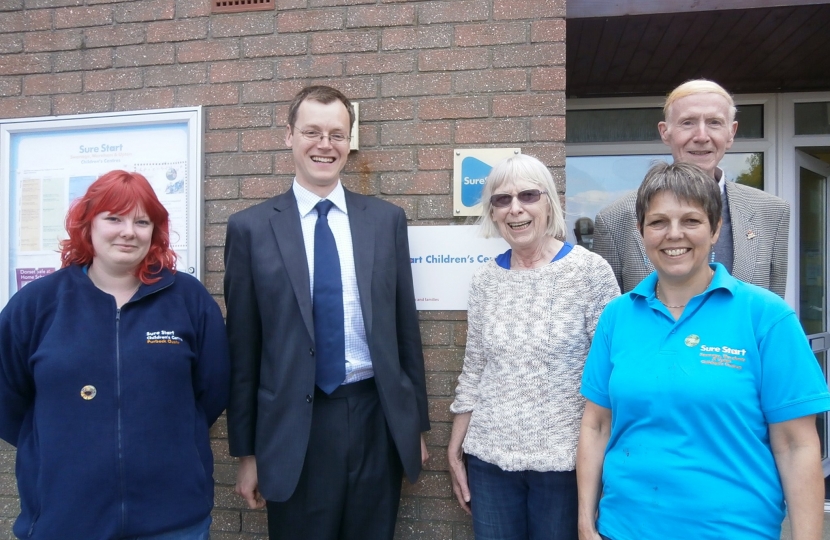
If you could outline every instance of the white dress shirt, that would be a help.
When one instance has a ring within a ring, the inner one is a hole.
[[[345,342],[346,377],[344,385],[373,377],[373,369],[367,342],[356,277],[352,239],[344,189],[338,180],[336,187],[326,198],[334,204],[328,215],[328,222],[336,243],[340,262],[343,294]],[[298,206],[309,273],[309,281],[313,301],[314,273],[314,233],[318,215],[315,206],[322,198],[301,186],[295,179],[292,187]]]

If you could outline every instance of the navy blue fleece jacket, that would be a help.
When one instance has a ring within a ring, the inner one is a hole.
[[[13,528],[17,537],[37,539],[76,538],[109,540],[154,534],[186,527],[206,518],[213,507],[213,463],[208,430],[226,406],[229,392],[229,359],[225,329],[219,307],[203,286],[192,276],[164,271],[156,284],[142,285],[132,299],[117,310],[114,298],[95,287],[81,267],[71,266],[30,283],[14,295],[0,314],[0,437],[17,447],[16,472],[22,510]]]

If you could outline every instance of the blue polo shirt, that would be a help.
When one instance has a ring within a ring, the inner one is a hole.
[[[599,532],[615,540],[661,540],[680,536],[700,540],[778,539],[785,509],[782,488],[770,445],[768,425],[830,410],[830,392],[794,311],[778,296],[762,288],[736,280],[719,264],[712,264],[715,273],[708,290],[691,299],[677,322],[655,297],[656,271],[630,292],[612,301],[601,315],[582,378],[582,394],[591,401],[612,411],[611,433],[603,466],[603,489],[598,522]]]

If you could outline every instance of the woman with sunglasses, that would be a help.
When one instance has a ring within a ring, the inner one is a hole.
[[[658,163],[650,169],[638,190],[635,204],[638,229],[648,258],[657,269],[634,289],[610,303],[600,319],[584,372],[581,392],[587,399],[578,447],[580,540],[657,540],[683,538],[702,540],[779,540],[786,506],[792,527],[792,540],[821,540],[824,486],[815,415],[830,408],[827,384],[795,313],[779,296],[760,287],[736,280],[720,263],[710,263],[710,253],[720,234],[722,200],[718,184],[696,165]]]
[[[596,324],[605,305],[620,292],[610,266],[599,256],[561,240],[566,232],[563,214],[550,171],[536,158],[519,154],[494,166],[483,188],[481,230],[484,237],[501,236],[511,245],[508,251],[478,269],[472,281],[469,298],[467,348],[451,411],[455,414],[448,455],[453,490],[462,508],[472,515],[476,540],[527,539],[575,540],[577,536],[577,504],[575,454],[584,400],[579,393],[579,382]]]

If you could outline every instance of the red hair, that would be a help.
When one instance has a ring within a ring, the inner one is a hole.
[[[169,213],[160,202],[146,178],[139,173],[114,170],[104,174],[91,184],[85,195],[73,202],[66,217],[65,226],[70,238],[61,241],[61,268],[66,267],[72,264],[87,265],[91,263],[95,254],[91,239],[91,225],[94,217],[103,212],[122,215],[129,213],[138,207],[142,208],[154,225],[149,251],[142,262],[136,268],[135,275],[141,282],[148,284],[156,282],[161,277],[152,277],[164,268],[174,272],[177,256],[170,247],[169,236]]]

